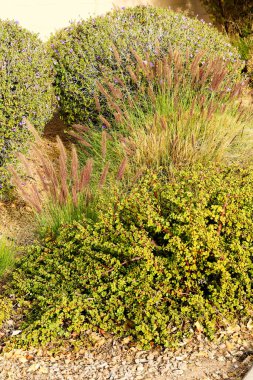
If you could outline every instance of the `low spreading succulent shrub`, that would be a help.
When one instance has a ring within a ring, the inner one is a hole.
[[[82,225],[77,223],[62,228],[56,239],[49,236],[39,245],[30,248],[25,258],[21,259],[5,292],[11,293],[23,314],[22,334],[16,341],[16,345],[42,345],[68,338],[70,342],[83,336],[87,330],[106,331],[121,336],[129,336],[146,347],[155,344],[166,346],[174,345],[197,330],[210,336],[227,323],[252,313],[253,229],[253,195],[252,190],[253,178],[251,169],[205,167],[200,166],[189,169],[172,171],[169,178],[162,169],[155,175],[150,174],[138,183],[123,197],[116,193],[114,202],[101,208],[99,220],[95,222],[84,221]]]
[[[228,75],[231,79],[238,76],[239,53],[229,43],[227,38],[205,23],[168,10],[151,7],[138,6],[133,8],[127,8],[123,10],[116,10],[105,15],[83,21],[75,22],[68,27],[57,32],[48,43],[54,62],[57,74],[55,84],[57,94],[59,98],[62,115],[69,124],[76,122],[80,123],[97,122],[97,116],[94,97],[96,91],[96,82],[104,75],[110,74],[112,69],[115,82],[127,73],[126,67],[132,59],[131,49],[135,50],[145,62],[147,52],[152,59],[160,58],[176,47],[191,60],[199,50],[206,50],[202,60],[219,57],[230,63]],[[105,111],[105,102],[100,105]]]
[[[52,62],[42,43],[36,35],[20,27],[17,23],[10,21],[0,21],[0,67],[1,71],[0,80],[0,188],[4,188],[7,178],[6,164],[13,160],[16,153],[23,150],[27,145],[27,140],[29,140],[29,135],[25,125],[24,118],[27,117],[34,125],[38,130],[42,130],[45,124],[52,116],[54,99],[52,81],[53,83],[54,74]]]

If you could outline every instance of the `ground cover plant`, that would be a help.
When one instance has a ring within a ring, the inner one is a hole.
[[[55,66],[56,73],[55,89],[60,102],[61,112],[67,124],[97,122],[97,117],[94,98],[96,87],[96,81],[101,79],[102,73],[109,69],[113,69],[114,76],[118,76],[122,79],[127,72],[126,67],[132,59],[130,48],[134,48],[144,61],[146,53],[150,54],[151,59],[163,57],[171,48],[178,48],[182,54],[189,52],[187,59],[191,60],[199,50],[205,50],[204,60],[219,57],[230,63],[230,69],[227,75],[232,79],[238,76],[241,64],[237,50],[230,45],[228,39],[215,29],[196,19],[191,19],[181,14],[175,13],[167,9],[138,6],[138,7],[116,10],[106,15],[79,21],[57,32],[49,42],[49,46]],[[115,54],[118,50],[121,66],[117,67],[119,62],[115,62]],[[105,107],[103,101],[101,106]]]
[[[7,294],[11,293],[19,306],[17,311],[23,315],[22,323],[17,327],[23,332],[15,344],[24,347],[31,345],[42,345],[66,339],[72,344],[75,339],[85,337],[86,330],[111,332],[117,336],[129,336],[147,348],[153,345],[173,346],[198,329],[210,337],[219,329],[243,316],[249,318],[252,313],[252,292],[253,246],[252,223],[253,197],[252,192],[253,178],[251,169],[195,166],[189,169],[175,169],[169,177],[163,169],[154,174],[150,173],[124,195],[116,193],[113,203],[101,205],[100,217],[95,223],[88,220],[63,227],[56,238],[48,236],[39,245],[30,248],[26,257],[21,259],[6,290]]]
[[[1,68],[0,85],[0,193],[5,188],[8,175],[6,169],[6,165],[14,160],[16,152],[24,150],[29,139],[29,133],[25,127],[24,118],[28,117],[37,129],[41,131],[48,120],[52,117],[54,106],[54,94],[52,85],[53,79],[53,64],[42,43],[36,35],[23,28],[13,21],[0,21],[0,64]]]

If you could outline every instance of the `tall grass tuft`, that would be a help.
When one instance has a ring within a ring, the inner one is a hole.
[[[195,162],[205,162],[228,160],[235,145],[242,137],[243,130],[251,125],[252,115],[249,111],[245,112],[239,101],[248,84],[246,80],[235,84],[231,88],[231,82],[227,81],[228,65],[219,58],[208,62],[203,61],[204,52],[199,52],[190,64],[178,51],[170,51],[169,55],[160,60],[151,62],[148,54],[145,61],[132,49],[133,63],[127,67],[129,77],[122,75],[121,82],[115,78],[115,90],[111,92],[111,86],[106,78],[97,86],[101,96],[105,98],[111,113],[114,117],[114,122],[105,123],[106,114],[99,116],[108,132],[113,138],[115,142],[119,139],[131,165],[140,168],[158,167],[162,165],[176,166],[185,165],[191,165]],[[126,81],[138,89],[137,95],[132,96],[127,90]],[[123,96],[115,96],[117,90]]]
[[[12,267],[14,262],[14,253],[15,247],[14,249],[14,244],[5,238],[6,237],[1,237],[0,240],[0,276],[2,276],[4,274],[5,270]]]
[[[88,158],[84,164],[80,164],[75,145],[72,144],[71,151],[67,151],[61,139],[57,136],[56,140],[58,152],[58,159],[54,163],[47,153],[46,143],[39,136],[31,124],[27,121],[28,127],[35,137],[35,141],[31,149],[33,153],[33,161],[20,154],[18,155],[21,165],[21,174],[12,166],[9,167],[12,177],[12,181],[23,200],[33,208],[38,218],[39,225],[39,229],[42,234],[48,230],[56,233],[60,225],[70,223],[76,220],[80,220],[86,215],[94,214],[94,204],[99,196],[103,187],[105,187],[109,171],[109,163],[105,163],[104,167],[99,172],[95,172],[94,163],[93,158]],[[77,132],[72,132],[72,136],[76,137],[79,142],[86,147],[90,147],[89,143],[84,142],[85,140],[79,135],[80,131],[85,132],[86,128],[76,124],[75,128]],[[106,152],[106,132],[102,133],[101,152],[101,156],[105,158]],[[121,180],[127,165],[121,163],[118,170],[120,174],[114,180]]]
[[[109,174],[111,182],[117,180],[118,176],[118,172],[127,155],[122,146],[120,139],[120,134],[108,128],[105,129],[105,125],[103,124],[101,129],[94,129],[94,127],[86,128],[82,131],[79,127],[73,126],[73,131],[67,131],[71,136],[76,138],[76,142],[79,144],[78,152],[79,162],[84,165],[87,159],[92,160],[94,168],[93,173],[100,185],[104,183]],[[123,165],[124,173],[124,179],[127,180],[129,168],[127,164]],[[85,140],[88,145],[84,148],[81,140]]]
[[[205,52],[200,52],[190,61],[187,57],[187,53],[185,58],[177,51],[172,51],[161,60],[152,61],[147,54],[145,61],[132,49],[132,64],[127,67],[128,77],[121,67],[122,77],[114,77],[114,84],[108,81],[108,76],[104,76],[103,81],[97,84],[97,91],[96,96],[97,102],[107,100],[109,113],[100,116],[101,128],[74,127],[75,131],[69,133],[77,137],[77,141],[86,140],[87,150],[81,149],[80,156],[82,161],[92,156],[95,166],[101,171],[106,159],[110,164],[110,168],[118,178],[119,174],[117,168],[125,161],[127,166],[125,178],[135,178],[137,174],[151,168],[191,165],[197,162],[204,164],[211,161],[218,162],[222,161],[229,162],[236,160],[245,160],[245,131],[252,130],[252,108],[244,108],[239,99],[247,90],[247,80],[231,85],[231,81],[227,79],[228,65],[220,59],[204,62],[203,57]],[[133,87],[139,91],[128,91],[129,85]],[[252,152],[252,138],[247,150]],[[121,65],[118,59],[116,65]]]

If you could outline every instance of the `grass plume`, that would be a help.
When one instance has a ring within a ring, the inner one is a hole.
[[[20,171],[10,165],[10,170],[12,174],[12,181],[21,197],[35,212],[38,218],[41,233],[50,228],[55,234],[61,224],[69,223],[75,220],[79,220],[84,217],[99,196],[100,190],[105,188],[110,166],[109,162],[104,163],[107,152],[107,131],[102,131],[101,136],[100,147],[101,153],[100,158],[102,170],[94,166],[94,161],[92,157],[86,157],[85,162],[82,164],[79,159],[75,145],[71,145],[70,153],[67,149],[58,135],[56,139],[56,145],[58,153],[58,157],[53,160],[47,152],[46,144],[42,139],[35,136],[35,140],[31,149],[32,153],[33,159],[28,158],[23,155],[19,155]],[[91,148],[91,144],[84,139],[82,133],[87,133],[88,128],[80,125],[75,125],[74,128],[76,132],[70,133],[84,148]],[[118,170],[120,174],[118,180],[122,180],[124,169],[123,167]],[[33,132],[33,126],[29,129]],[[82,141],[86,141],[85,145]]]
[[[204,52],[199,52],[190,64],[178,51],[171,51],[163,59],[152,62],[148,56],[144,59],[132,49],[133,62],[127,68],[129,75],[125,80],[117,81],[116,85],[124,95],[123,99],[114,96],[107,85],[107,80],[99,84],[98,88],[107,101],[109,110],[114,117],[108,126],[108,132],[112,137],[116,146],[119,139],[132,167],[141,168],[159,167],[161,165],[189,165],[197,161],[204,163],[211,161],[227,160],[235,142],[241,139],[242,133],[246,127],[250,125],[251,115],[244,109],[239,111],[238,100],[247,87],[247,81],[233,83],[227,78],[228,64],[217,58],[208,62],[203,62]],[[137,85],[137,92],[133,93],[127,90],[130,82],[133,87]],[[114,112],[117,106],[121,111],[120,117]],[[104,120],[102,114],[99,119]]]

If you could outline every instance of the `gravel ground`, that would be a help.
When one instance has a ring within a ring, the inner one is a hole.
[[[177,380],[212,380],[216,379],[241,380],[253,363],[253,350],[252,327],[249,323],[248,326],[238,326],[231,327],[217,335],[215,341],[210,342],[200,334],[175,351],[168,349],[163,350],[158,349],[147,351],[142,351],[125,340],[117,341],[94,334],[97,343],[95,349],[80,349],[77,353],[67,352],[55,355],[49,355],[40,351],[29,351],[15,350],[11,352],[5,353],[0,356],[0,380],[61,380],[90,380]]]
[[[2,236],[20,245],[26,244],[33,241],[33,217],[30,208],[24,205],[24,203],[19,200],[16,200],[12,202],[0,202],[0,240]]]

